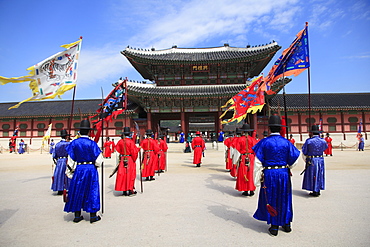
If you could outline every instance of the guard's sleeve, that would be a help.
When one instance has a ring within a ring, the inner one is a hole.
[[[257,188],[258,187],[261,185],[261,178],[263,170],[262,162],[256,157],[258,156],[255,156],[254,165],[254,184]]]
[[[300,155],[299,154],[297,158],[292,165],[289,165],[289,168],[292,169],[293,168],[297,165],[298,161]],[[303,155],[302,153],[302,157],[306,157]],[[305,161],[305,158],[304,159]]]
[[[103,157],[102,153],[100,153],[95,162],[95,166],[98,167],[100,167],[104,160]]]

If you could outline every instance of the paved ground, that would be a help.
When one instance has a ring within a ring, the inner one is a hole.
[[[276,238],[267,234],[268,225],[252,217],[257,205],[258,193],[252,198],[243,197],[234,189],[235,181],[224,169],[223,146],[218,150],[212,149],[211,144],[207,144],[208,149],[201,168],[195,168],[192,164],[192,154],[182,153],[183,144],[170,144],[168,156],[169,167],[167,172],[156,177],[156,181],[144,182],[144,193],[133,197],[122,197],[119,192],[113,191],[115,178],[108,179],[109,173],[113,170],[115,159],[105,160],[104,183],[104,213],[101,221],[93,224],[89,223],[87,213],[84,221],[77,224],[72,222],[73,214],[64,213],[62,198],[50,190],[52,170],[50,154],[33,153],[20,155],[6,153],[0,154],[0,246],[168,246],[320,246],[370,246],[370,227],[365,221],[369,219],[370,191],[370,152],[344,151],[334,150],[334,156],[326,158],[327,188],[319,198],[311,198],[301,189],[303,162],[301,158],[296,168],[292,172],[294,213],[293,230],[290,234],[280,231]],[[140,182],[136,181],[137,190],[140,191]]]

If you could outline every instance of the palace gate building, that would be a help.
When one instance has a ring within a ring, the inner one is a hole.
[[[247,80],[259,75],[280,48],[276,41],[269,44],[252,47],[248,46],[244,48],[231,47],[227,44],[221,47],[188,49],[175,46],[169,49],[161,50],[149,49],[151,50],[127,48],[121,52],[141,75],[153,83],[128,83],[128,100],[135,102],[142,110],[140,115],[144,117],[146,127],[155,130],[162,120],[180,120],[181,129],[185,134],[199,130],[218,133],[222,128],[219,118],[222,113],[221,107],[232,97],[246,87]],[[231,113],[225,116],[227,118],[231,117]],[[252,119],[253,125],[257,122]]]

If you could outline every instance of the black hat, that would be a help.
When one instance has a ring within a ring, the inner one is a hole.
[[[326,133],[327,136],[329,136],[329,133]]]
[[[263,136],[268,136],[268,131],[264,130],[266,131],[263,131]]]
[[[60,136],[63,137],[69,136],[72,134],[68,134],[66,130],[64,129],[62,129],[60,133]]]
[[[288,127],[287,126],[283,126],[281,123],[281,119],[280,116],[276,115],[272,115],[272,117],[271,115],[268,121],[268,126],[284,127]]]
[[[237,135],[242,133],[242,131],[238,128],[236,128],[236,133]]]
[[[127,136],[131,134],[130,127],[124,127],[123,130],[122,134],[123,134]]]
[[[255,129],[251,129],[249,124],[243,124],[243,126],[239,129],[242,131],[252,131]]]
[[[324,131],[320,131],[319,129],[319,125],[315,125],[311,126],[311,128],[310,132],[312,132],[314,134],[319,134],[323,132]]]
[[[146,135],[152,135],[153,133],[151,129],[147,129],[149,130],[146,130]]]
[[[80,127],[76,128],[77,129],[84,130],[82,129],[88,130],[92,130],[94,129],[90,127],[90,123],[89,120],[82,120],[80,123]]]

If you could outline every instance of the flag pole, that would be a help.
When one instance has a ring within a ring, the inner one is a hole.
[[[310,65],[308,68],[308,104],[309,120],[310,125],[311,123],[311,88],[310,71]],[[306,22],[306,30],[308,33],[308,22]],[[309,45],[307,42],[307,46],[309,50]],[[310,129],[310,126],[309,127]]]
[[[71,133],[72,122],[74,109],[75,97],[76,89],[76,85],[73,89],[72,103],[71,108],[70,119],[68,128],[68,132]],[[81,120],[82,122],[82,119]]]
[[[104,115],[103,117],[104,111],[104,99],[103,88],[101,87],[102,98],[101,113],[100,115],[102,123],[101,134],[101,148],[102,152],[104,152],[104,148],[103,150],[104,144]],[[104,165],[104,161],[102,161],[101,166],[101,193],[102,211],[102,215],[104,212]]]

